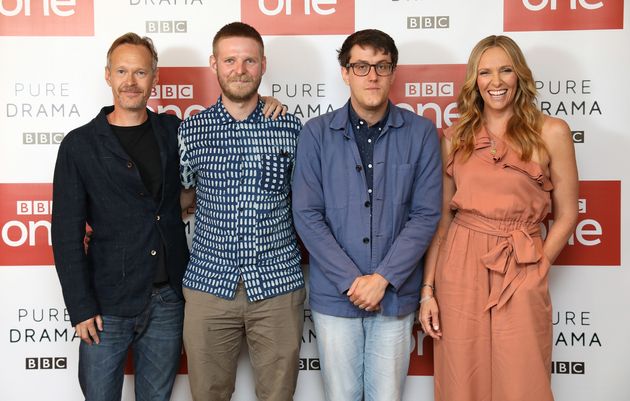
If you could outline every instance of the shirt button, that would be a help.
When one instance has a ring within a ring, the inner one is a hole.
[[[372,169],[370,168],[372,168],[372,164],[368,164],[368,168]]]
[[[366,201],[364,204],[364,205],[367,209],[368,206],[369,208],[371,204],[370,201]]]
[[[153,257],[154,256],[157,254],[157,251],[155,250],[151,250],[150,253]]]
[[[362,239],[363,243],[368,244],[370,241],[371,240],[367,237],[366,237]]]
[[[131,161],[127,161],[127,164],[126,165],[128,169],[131,169],[133,166],[133,162]]]
[[[370,143],[372,142],[372,139],[368,139],[367,142]]]
[[[158,220],[159,222],[161,218],[158,214],[156,217],[157,222]]]
[[[371,193],[373,192],[372,189],[368,189],[368,193],[372,194]]]

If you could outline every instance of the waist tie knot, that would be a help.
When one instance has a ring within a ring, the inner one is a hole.
[[[496,221],[472,214],[459,212],[455,217],[455,223],[459,224],[472,230],[503,238],[500,242],[481,257],[481,261],[485,267],[491,271],[492,276],[490,293],[485,310],[495,307],[499,309],[507,303],[516,290],[525,280],[527,271],[524,267],[538,263],[542,257],[541,253],[536,247],[532,237],[540,236],[540,228],[538,224],[521,225],[507,231],[498,228],[497,225],[502,221]]]

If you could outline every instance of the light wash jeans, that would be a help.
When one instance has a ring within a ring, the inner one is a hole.
[[[316,334],[322,375],[324,383],[326,399],[330,401],[397,401],[402,399],[402,393],[407,375],[412,344],[411,332],[414,319],[414,313],[399,317],[378,315],[364,318],[348,318],[326,315],[312,311]]]
[[[169,286],[153,290],[150,301],[145,310],[135,317],[122,317],[103,315],[103,331],[99,333],[100,343],[91,345],[81,342],[79,352],[79,381],[86,401],[120,401],[123,386],[124,368],[128,349],[132,348],[135,373],[135,401],[169,401],[179,364],[182,346],[182,334],[184,311],[184,302]]]

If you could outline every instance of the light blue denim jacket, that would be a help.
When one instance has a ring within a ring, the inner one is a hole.
[[[438,135],[434,125],[427,119],[390,104],[389,116],[384,129],[374,144],[374,177],[371,209],[365,175],[349,118],[349,103],[342,108],[310,120],[300,133],[293,179],[293,211],[295,226],[310,255],[310,271],[309,284],[311,309],[321,313],[344,317],[360,317],[374,314],[355,307],[345,294],[356,277],[377,272],[390,281],[381,304],[381,313],[390,316],[401,316],[412,312],[417,308],[422,277],[422,258],[433,236],[440,217],[442,194],[442,169]]]

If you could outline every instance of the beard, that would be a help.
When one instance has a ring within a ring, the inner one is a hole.
[[[242,102],[247,101],[258,95],[257,93],[263,76],[258,77],[254,77],[248,74],[244,74],[239,76],[228,78],[218,77],[218,80],[223,96],[234,102]]]

